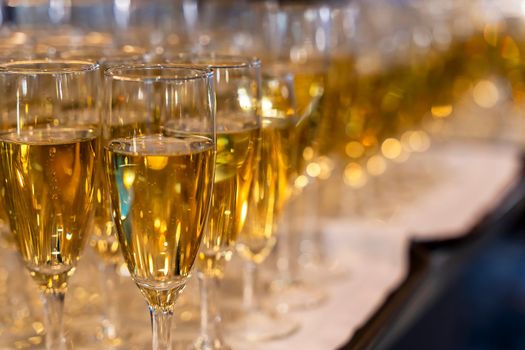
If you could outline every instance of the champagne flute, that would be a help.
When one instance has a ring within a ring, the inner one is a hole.
[[[217,153],[212,204],[208,226],[199,255],[198,274],[200,292],[201,322],[200,335],[194,345],[196,349],[229,349],[222,336],[221,317],[215,297],[219,280],[223,277],[225,263],[230,260],[235,248],[235,242],[246,221],[248,198],[256,166],[256,156],[258,151],[260,134],[260,117],[257,111],[260,91],[260,60],[253,58],[210,54],[208,55],[182,55],[167,59],[174,62],[202,65],[214,69],[217,104]]]
[[[100,258],[97,265],[101,273],[102,318],[96,336],[114,347],[126,345],[127,334],[123,334],[123,330],[121,326],[121,313],[119,309],[120,298],[117,291],[120,280],[118,270],[122,262],[116,231],[111,215],[111,209],[107,186],[103,171],[99,171],[97,180],[98,184],[94,199],[94,217],[92,231],[89,244]],[[140,63],[145,53],[144,48],[128,45],[119,48],[115,47],[85,46],[64,51],[59,53],[63,59],[83,59],[97,62],[101,68],[101,74],[110,67],[125,64]],[[98,90],[102,96],[106,94],[105,88]],[[102,169],[102,160],[100,159],[97,165]]]
[[[3,122],[10,126],[0,132],[0,171],[5,191],[2,195],[14,239],[26,267],[39,286],[43,302],[47,350],[65,349],[63,331],[63,306],[70,276],[74,273],[76,264],[85,241],[91,215],[92,199],[95,183],[95,166],[98,155],[99,123],[98,105],[95,100],[99,77],[97,64],[85,61],[53,61],[35,60],[31,61],[15,61],[0,65],[0,88],[4,97],[1,105]]]
[[[290,74],[281,75],[279,72],[263,70],[262,79],[262,94],[261,107],[262,121],[261,144],[258,156],[258,164],[251,190],[245,227],[240,233],[236,248],[244,263],[243,280],[243,315],[230,326],[234,336],[251,341],[259,341],[283,338],[292,334],[299,328],[299,323],[283,315],[269,312],[262,308],[257,294],[257,267],[266,260],[276,244],[276,227],[283,209],[291,193],[291,180],[295,174],[295,167],[294,163],[297,159],[297,119],[295,111],[295,102],[293,78]]]
[[[275,9],[271,8],[262,14],[266,19],[265,40],[269,49],[266,55],[266,61],[280,70],[292,74],[296,104],[295,112],[298,119],[296,127],[296,136],[297,157],[294,165],[295,177],[291,180],[295,185],[294,196],[291,198],[280,228],[284,234],[280,235],[277,250],[277,265],[279,277],[274,283],[275,297],[271,302],[277,305],[278,310],[286,311],[292,308],[305,308],[317,306],[326,299],[326,294],[323,290],[305,283],[299,276],[298,252],[299,242],[305,236],[294,231],[304,231],[303,220],[297,220],[299,205],[298,199],[305,186],[317,180],[319,165],[315,163],[318,154],[320,130],[325,127],[322,116],[323,101],[328,63],[330,12],[326,5],[282,4]]]
[[[147,301],[151,317],[153,333],[152,349],[157,350],[171,349],[171,322],[176,300],[188,280],[202,240],[211,202],[214,171],[216,135],[215,130],[215,104],[213,86],[213,74],[210,70],[180,65],[167,64],[157,65],[135,65],[111,67],[105,73],[109,100],[107,104],[108,112],[103,124],[105,165],[113,217],[116,226],[120,247],[132,278]]]

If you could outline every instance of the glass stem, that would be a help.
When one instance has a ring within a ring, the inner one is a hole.
[[[216,296],[218,284],[218,278],[207,276],[203,273],[199,273],[198,275],[200,294],[200,304],[201,322],[200,337],[197,343],[197,349],[218,349],[225,348],[224,341],[222,337],[221,322],[221,317],[216,302]]]
[[[64,304],[65,292],[58,290],[46,290],[41,294],[44,307],[44,322],[46,333],[46,350],[65,350],[65,343],[63,335],[63,322]]]
[[[323,208],[324,210],[323,201],[323,190],[321,181],[318,177],[314,182],[313,186],[315,186],[314,191],[314,196],[313,200],[315,204],[315,209],[312,215],[314,215],[313,247],[314,252],[313,253],[314,263],[321,266],[326,265],[327,261],[326,256],[326,243],[323,228],[322,222]]]
[[[243,288],[243,305],[246,313],[250,313],[256,311],[258,307],[257,296],[255,292],[255,288],[257,279],[257,266],[254,262],[250,261],[245,261],[243,275],[244,279]]]
[[[117,271],[118,265],[114,263],[109,263],[101,262],[100,267],[102,279],[103,303],[103,317],[102,324],[104,337],[111,339],[118,337],[119,321],[119,310],[117,293],[116,288],[119,276],[118,277]]]
[[[173,309],[163,309],[149,306],[153,336],[152,341],[152,350],[172,350],[171,333],[171,329],[173,317]]]
[[[277,261],[276,263],[279,277],[277,282],[283,286],[289,284],[291,281],[291,277],[290,260],[291,250],[290,243],[292,232],[291,233],[292,226],[290,223],[292,216],[290,214],[293,208],[292,200],[288,204],[286,210],[285,215],[283,215],[280,221],[280,230],[277,247]]]

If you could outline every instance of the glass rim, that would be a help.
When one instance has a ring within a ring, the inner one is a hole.
[[[119,81],[142,82],[158,82],[181,81],[187,81],[203,79],[211,79],[214,75],[213,70],[199,66],[184,64],[173,64],[169,63],[157,64],[138,63],[136,64],[122,64],[113,66],[105,69],[104,73],[105,77]],[[129,73],[134,72],[145,72],[156,69],[165,69],[186,71],[187,75],[170,75],[166,76],[158,75],[132,76]]]
[[[99,69],[99,63],[87,60],[50,59],[24,59],[18,60],[14,60],[0,63],[0,74],[10,74],[33,75],[45,75],[66,74],[85,73],[95,71]]]
[[[252,56],[234,55],[215,53],[187,53],[180,53],[166,59],[169,62],[177,63],[182,62],[199,66],[204,66],[213,69],[261,68],[261,61],[258,57]],[[212,60],[216,59],[225,61],[225,64],[211,63],[206,63],[206,59]],[[199,62],[198,60],[203,60],[203,62]]]

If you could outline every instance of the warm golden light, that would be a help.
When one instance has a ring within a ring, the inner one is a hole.
[[[382,153],[386,159],[394,159],[400,156],[402,152],[402,146],[400,141],[394,138],[388,138],[382,143],[381,148]]]
[[[351,187],[358,188],[362,187],[366,184],[367,180],[366,174],[361,165],[355,162],[351,162],[345,167],[344,174],[344,180],[345,184]]]
[[[491,108],[495,106],[498,102],[499,98],[499,93],[498,89],[494,83],[487,80],[483,80],[478,82],[475,86],[473,90],[473,99],[477,105],[483,108]]]

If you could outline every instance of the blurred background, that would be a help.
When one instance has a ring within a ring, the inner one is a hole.
[[[525,345],[525,292],[523,224],[494,225],[478,234],[489,238],[469,252],[469,259],[457,259],[430,273],[455,278],[423,281],[423,291],[434,288],[440,292],[430,299],[414,288],[406,300],[421,300],[417,307],[407,302],[412,312],[388,342],[351,343],[355,332],[374,315],[387,315],[386,328],[396,328],[396,313],[381,308],[386,297],[412,275],[408,247],[415,241],[444,241],[465,236],[490,213],[512,207],[512,218],[521,218],[522,152],[525,141],[525,0],[426,0],[240,1],[154,0],[12,0],[0,2],[0,60],[63,57],[86,49],[110,55],[111,49],[132,54],[149,63],[182,52],[212,52],[261,57],[264,72],[265,63],[285,60],[293,66],[314,68],[316,78],[295,78],[297,108],[312,126],[302,153],[305,168],[295,179],[293,200],[286,212],[288,234],[279,235],[277,249],[261,267],[262,291],[270,287],[275,276],[285,272],[320,290],[314,300],[297,309],[281,302],[279,312],[290,313],[302,322],[300,330],[289,338],[257,345],[230,341],[235,349],[289,349],[296,346],[307,349],[362,348],[433,349],[522,349]],[[93,283],[93,277],[105,273],[94,251],[112,249],[94,239],[84,254],[67,303],[68,326],[78,341],[75,348],[141,349],[149,338],[148,319],[144,319],[143,302],[120,259],[117,263],[118,281],[109,302],[125,305],[118,311],[130,337],[124,346],[120,337],[107,342],[108,330],[101,315],[108,300],[102,283]],[[37,298],[26,284],[31,284],[7,241],[2,243],[0,268],[0,299],[6,307],[0,314],[0,349],[38,349],[43,331]],[[222,283],[227,319],[236,315],[228,312],[228,304],[241,303],[239,259],[235,257]],[[175,339],[194,339],[190,323],[195,321],[190,284],[178,316]],[[272,110],[272,104],[262,97],[261,111]],[[508,202],[511,193],[517,193],[519,199]],[[449,256],[466,256],[460,249]]]

